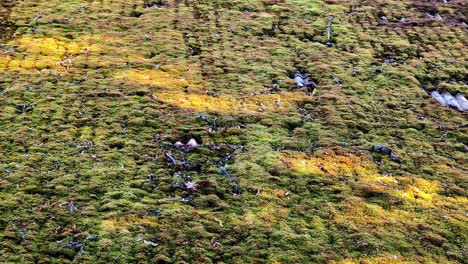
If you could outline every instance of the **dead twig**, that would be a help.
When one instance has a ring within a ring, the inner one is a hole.
[[[328,21],[327,24],[327,37],[328,43],[331,43],[332,33],[332,22],[335,17],[336,16],[331,16]]]

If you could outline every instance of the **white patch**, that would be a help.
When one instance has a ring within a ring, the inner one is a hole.
[[[195,147],[199,146],[195,139],[191,138],[193,139],[190,139],[186,145],[190,147]]]
[[[442,94],[436,91],[431,91],[431,96],[441,104],[445,106],[447,106],[455,108],[461,111],[465,111],[468,110],[468,101],[465,97],[464,95],[459,93],[454,96],[449,93],[446,92]]]

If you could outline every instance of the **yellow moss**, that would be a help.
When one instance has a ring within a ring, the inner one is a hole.
[[[351,199],[346,201],[340,206],[340,210],[334,211],[334,223],[340,225],[345,225],[355,229],[380,230],[379,232],[383,232],[383,228],[387,228],[392,231],[395,227],[395,224],[404,225],[408,228],[417,226],[421,220],[415,217],[413,213],[403,210],[386,210],[378,205],[366,203],[363,199]]]
[[[242,225],[253,226],[266,225],[270,225],[274,223],[281,223],[287,220],[287,218],[289,215],[289,209],[276,205],[270,204],[262,207],[257,211],[250,211],[245,214],[243,218],[238,219],[239,223],[236,224]]]
[[[298,92],[284,92],[277,94],[262,94],[254,96],[247,96],[235,97],[231,95],[212,96],[202,93],[203,83],[199,79],[199,70],[197,65],[190,65],[186,67],[182,67],[171,65],[165,65],[159,70],[130,70],[116,73],[114,77],[119,80],[123,80],[130,83],[135,83],[164,89],[165,91],[153,94],[160,100],[173,105],[184,108],[188,108],[197,111],[206,111],[222,113],[247,114],[288,110],[292,106],[294,106],[296,101],[300,100],[304,95]]]
[[[14,44],[15,46],[19,46],[19,50],[23,50],[29,54],[38,54],[46,56],[55,56],[60,57],[64,56],[67,52],[67,42],[56,40],[58,39],[44,37],[42,38],[36,38],[32,36],[23,36],[17,40]]]
[[[58,61],[57,58],[52,58],[47,56],[43,56],[45,57],[42,57],[38,60],[35,61],[35,68],[39,70],[49,68],[54,68],[58,66],[57,61]]]
[[[287,191],[279,189],[275,189],[261,188],[258,193],[259,196],[268,200],[274,200],[283,199],[287,198],[287,194],[286,196]]]
[[[435,260],[432,258],[421,257],[417,257],[411,260],[400,255],[392,254],[387,256],[381,256],[361,258],[346,259],[338,261],[332,261],[328,264],[414,264],[418,263],[433,264],[443,263],[452,264],[459,262],[445,260],[444,259],[442,263],[441,260]]]
[[[118,222],[114,219],[108,219],[110,220],[106,220],[102,221],[101,225],[103,229],[116,231],[125,232],[129,232],[129,231],[126,226],[120,225],[122,224]]]
[[[407,200],[423,204],[430,205],[433,199],[437,197],[437,193],[440,189],[440,183],[437,181],[430,181],[419,178],[416,178],[414,183],[406,187],[404,191],[398,191],[397,193],[402,197]]]
[[[399,255],[392,255],[388,256],[374,257],[369,258],[357,259],[347,259],[339,261],[333,261],[329,263],[331,264],[386,264],[390,263],[401,264],[407,264],[412,263],[407,261],[406,262],[405,258]]]
[[[44,37],[40,38],[36,38],[32,36],[23,36],[9,43],[9,45],[17,47],[20,52],[6,52],[0,53],[0,71],[22,71],[27,72],[32,70],[53,69],[59,69],[64,68],[63,63],[59,63],[69,56],[80,52],[90,48],[83,41],[74,42],[63,41],[53,38]]]
[[[436,181],[431,181],[420,178],[414,178],[413,184],[409,184],[403,189],[398,188],[399,181],[393,175],[382,175],[371,161],[366,158],[354,156],[353,154],[339,155],[330,150],[323,150],[324,155],[313,157],[307,156],[306,154],[294,152],[285,152],[282,159],[285,164],[295,173],[300,175],[321,176],[336,178],[337,177],[343,177],[354,178],[360,181],[362,187],[366,183],[375,190],[413,202],[427,206],[443,206],[447,204],[437,193],[440,191],[440,182]]]
[[[184,79],[181,75],[177,75],[159,70],[130,70],[115,74],[115,79],[122,79],[138,83],[139,84],[152,86],[164,88],[181,89],[189,86],[190,82]]]
[[[439,164],[433,165],[433,168],[437,171],[442,174],[448,175],[456,180],[466,180],[466,172],[461,169],[449,166],[443,163],[441,164]]]
[[[339,155],[330,150],[324,150],[322,157],[311,157],[305,154],[297,152],[285,152],[283,158],[283,162],[295,172],[303,175],[336,177],[340,177],[344,176],[348,177],[352,177],[356,176],[363,180],[375,180],[394,181],[393,177],[384,177],[378,173],[377,167],[365,158],[359,157],[353,154]]]
[[[468,199],[467,197],[459,196],[455,196],[451,197],[448,197],[446,198],[449,203],[459,206],[461,208],[468,208]]]
[[[116,231],[123,232],[130,232],[129,229],[138,225],[147,227],[152,226],[153,226],[157,223],[154,220],[147,217],[131,216],[123,216],[125,217],[102,220],[104,221],[101,222],[101,227],[106,230]]]
[[[285,92],[278,94],[261,95],[255,96],[238,97],[236,98],[228,95],[218,96],[216,97],[203,94],[188,94],[181,92],[164,92],[156,94],[159,100],[179,107],[192,109],[196,111],[207,111],[228,114],[251,114],[267,112],[284,111],[295,105],[296,101],[300,100],[299,93]]]

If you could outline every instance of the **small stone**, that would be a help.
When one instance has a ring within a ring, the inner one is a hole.
[[[309,75],[307,73],[303,73],[297,72],[296,73],[293,78],[296,83],[297,87],[302,88],[302,87],[315,88],[317,85],[314,81],[309,79]]]
[[[193,137],[192,139],[190,139],[186,145],[190,147],[198,147],[199,145]]]
[[[347,147],[348,145],[348,143],[346,142],[339,142],[338,144],[343,147]]]
[[[459,93],[455,97],[457,101],[460,108],[459,109],[463,111],[464,111],[468,110],[468,101],[465,97],[464,95]]]
[[[143,240],[143,243],[146,245],[150,245],[154,247],[158,246],[158,243],[152,242],[153,241]]]
[[[392,153],[390,148],[387,147],[383,145],[376,145],[372,147],[372,152],[388,154]]]
[[[198,186],[199,185],[193,182],[189,181],[188,183],[187,181],[184,185],[187,190],[191,190],[193,191],[197,189]]]
[[[390,155],[390,159],[395,162],[399,162],[400,161],[398,157],[395,153],[391,152]]]
[[[465,111],[468,110],[468,101],[465,97],[464,95],[459,93],[454,96],[449,93],[445,92],[446,93],[441,94],[437,91],[432,91],[430,94],[431,96],[444,106],[447,106],[455,108],[461,111]]]
[[[453,107],[458,109],[462,109],[461,108],[458,103],[458,99],[457,101],[452,95],[448,93],[444,93],[443,95],[446,102],[447,106]]]

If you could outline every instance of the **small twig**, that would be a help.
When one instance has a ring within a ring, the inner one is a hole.
[[[4,96],[4,95],[8,90],[8,88],[7,88],[1,92],[0,93],[0,97]]]
[[[330,42],[332,35],[332,21],[334,18],[334,16],[331,16],[328,21],[327,24],[327,38],[328,42]]]
[[[41,14],[37,15],[29,24],[30,25],[35,25],[38,19],[43,17],[43,15]]]
[[[170,159],[170,161],[174,164],[172,165],[176,165],[178,164],[177,160],[170,154],[171,153],[165,152],[166,157]]]
[[[118,255],[113,259],[112,263],[114,263],[123,255],[120,254]]]

